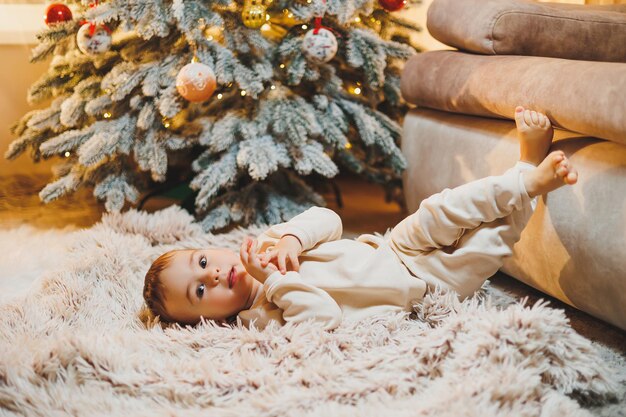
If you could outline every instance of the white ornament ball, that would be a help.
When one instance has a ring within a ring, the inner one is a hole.
[[[80,51],[88,55],[94,55],[104,53],[110,49],[112,40],[111,35],[101,26],[96,26],[92,36],[90,33],[90,23],[84,23],[77,32],[77,45]]]
[[[316,35],[315,29],[308,31],[304,37],[302,45],[302,50],[304,54],[308,59],[318,63],[324,63],[329,61],[337,54],[338,44],[335,35],[329,30],[320,27]]]
[[[176,82],[176,87],[181,96],[191,102],[201,102],[206,100],[211,97],[216,87],[216,79],[213,70],[208,66],[201,63],[193,62],[184,66],[177,75]]]

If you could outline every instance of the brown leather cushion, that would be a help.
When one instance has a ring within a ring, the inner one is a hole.
[[[490,55],[523,55],[553,57],[582,60],[626,62],[626,4],[614,5],[580,5],[557,3],[543,3],[525,0],[434,0],[428,10],[427,27],[433,37],[446,44],[463,50]]]
[[[476,55],[455,51],[432,51],[418,54],[409,59],[405,65],[401,80],[402,94],[408,102],[427,107],[451,112],[512,119],[517,105],[546,113],[555,126],[581,133],[626,144],[626,63],[579,61],[551,58],[523,56],[494,56]]]

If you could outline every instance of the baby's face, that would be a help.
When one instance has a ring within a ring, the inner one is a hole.
[[[174,252],[169,266],[161,271],[160,278],[165,288],[164,293],[164,306],[171,318],[180,323],[194,324],[199,321],[201,316],[213,320],[223,320],[248,308],[252,304],[253,277],[247,273],[241,262],[238,254],[231,250],[225,249],[214,248],[210,249],[186,250]]]

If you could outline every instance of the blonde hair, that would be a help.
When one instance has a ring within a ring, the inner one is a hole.
[[[143,295],[147,308],[154,317],[158,316],[161,322],[170,323],[175,322],[167,312],[164,305],[165,297],[164,290],[165,288],[161,280],[160,273],[170,265],[172,256],[177,250],[172,250],[161,255],[154,261],[145,275]]]

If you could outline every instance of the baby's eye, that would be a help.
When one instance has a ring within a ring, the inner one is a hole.
[[[207,261],[205,256],[201,256],[199,263],[200,265],[203,269],[206,268]]]
[[[197,287],[196,294],[198,298],[202,298],[203,294],[204,294],[205,286],[204,284],[201,284]]]

